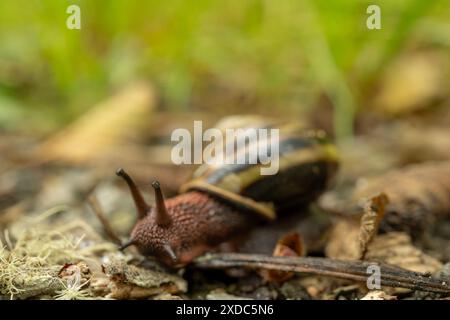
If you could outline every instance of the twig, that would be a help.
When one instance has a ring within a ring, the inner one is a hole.
[[[307,257],[275,257],[257,254],[222,253],[224,254],[209,254],[196,259],[193,266],[201,268],[216,268],[243,267],[253,269],[265,269],[313,274],[357,281],[366,282],[368,278],[372,273],[367,271],[369,266],[378,265],[380,268],[380,280],[382,286],[409,288],[409,289],[450,294],[450,282],[447,280],[438,279],[425,274],[415,272],[389,265],[365,261],[344,261],[325,258]]]
[[[110,239],[110,240],[119,245],[123,244],[121,240],[114,230],[105,216],[98,200],[94,195],[92,195],[88,197],[88,203],[97,217],[101,223],[104,230],[106,234]]]

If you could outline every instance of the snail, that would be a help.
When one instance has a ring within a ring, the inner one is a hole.
[[[196,171],[192,179],[180,187],[180,194],[170,199],[165,199],[159,182],[155,180],[152,184],[155,194],[155,202],[153,206],[148,205],[130,176],[122,169],[118,169],[116,174],[124,179],[130,189],[137,211],[138,217],[129,240],[121,246],[122,250],[134,244],[142,255],[150,255],[170,267],[180,267],[189,263],[198,256],[239,235],[264,222],[276,223],[277,215],[313,201],[326,189],[336,172],[338,165],[336,150],[332,143],[327,140],[322,131],[303,131],[294,126],[285,125],[280,128],[279,141],[278,172],[274,175],[261,175],[259,169],[262,163],[241,165],[231,164],[203,164]],[[258,122],[249,125],[253,127],[268,127],[267,123]],[[246,152],[256,146],[249,144]],[[260,140],[256,143],[267,143]]]

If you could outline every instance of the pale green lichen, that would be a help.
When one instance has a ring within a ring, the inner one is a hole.
[[[176,293],[185,292],[187,285],[183,278],[163,272],[142,268],[130,264],[127,257],[118,252],[117,246],[112,243],[104,241],[86,222],[75,217],[71,219],[64,218],[64,223],[57,223],[58,219],[49,219],[62,210],[55,209],[46,212],[39,216],[27,217],[11,226],[9,234],[4,234],[5,244],[0,243],[0,296],[16,299],[38,298],[63,299],[89,299],[116,298],[120,299],[148,297],[163,293]],[[122,258],[117,261],[111,261],[103,266],[106,274],[101,273],[101,261],[105,262],[107,255],[112,253]]]
[[[71,234],[63,234],[60,228],[45,223],[46,219],[39,216],[34,218],[33,223],[23,223],[21,228],[15,227],[14,236],[16,240],[14,244],[9,240],[7,246],[0,243],[0,295],[15,299],[25,299],[31,297],[47,295],[51,297],[72,299],[86,296],[86,292],[82,291],[84,283],[80,283],[75,280],[61,279],[59,273],[64,264],[93,259],[93,250],[88,246],[81,250],[80,246],[85,236],[75,236]],[[49,213],[45,212],[43,216],[48,219]]]
[[[86,288],[90,280],[90,279],[83,282],[83,278],[79,274],[72,277],[67,280],[68,281],[63,282],[63,289],[56,291],[55,300],[80,300],[91,299],[89,290]]]
[[[37,295],[50,294],[62,287],[61,281],[58,277],[58,272],[61,266],[53,266],[45,264],[41,258],[18,255],[13,251],[6,250],[2,245],[0,257],[0,294],[8,297],[12,299],[17,298],[23,299]]]

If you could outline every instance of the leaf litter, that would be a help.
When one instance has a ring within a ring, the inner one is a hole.
[[[426,135],[404,122],[386,126],[373,134],[361,134],[357,138],[362,148],[343,148],[342,169],[334,188],[319,200],[320,210],[313,205],[299,213],[306,217],[295,225],[287,220],[282,227],[263,226],[243,253],[217,253],[202,257],[186,268],[178,271],[168,270],[131,249],[124,254],[117,249],[118,240],[125,238],[132,225],[132,204],[127,194],[109,176],[110,168],[120,162],[128,167],[142,169],[138,183],[147,187],[151,178],[157,178],[168,185],[169,195],[175,191],[190,170],[164,163],[165,154],[156,160],[149,156],[168,149],[160,145],[135,146],[128,159],[123,151],[121,157],[107,160],[111,150],[131,150],[122,147],[143,133],[135,131],[130,140],[119,127],[140,129],[135,117],[150,111],[143,105],[151,105],[153,98],[146,87],[138,85],[125,90],[118,98],[101,104],[79,122],[44,142],[38,150],[49,150],[42,159],[32,160],[30,166],[14,163],[17,158],[2,158],[2,182],[0,190],[0,241],[0,297],[8,299],[221,299],[263,298],[268,299],[406,299],[444,298],[449,296],[448,247],[450,202],[450,156],[442,146],[448,144],[447,139],[434,139],[423,154],[417,157],[412,140],[426,141]],[[97,135],[102,134],[95,121],[99,112],[108,114],[108,103],[121,113],[106,131],[112,133],[109,137],[94,139],[77,151],[75,147],[84,143],[78,131],[84,131],[86,126]],[[366,266],[377,262],[382,268],[382,289],[375,291],[368,290],[365,284],[367,277]],[[135,96],[136,106],[119,107],[124,95]],[[402,142],[382,138],[400,133],[408,137]],[[436,128],[430,134],[440,136],[449,130]],[[149,133],[148,142],[155,138],[157,133]],[[292,235],[296,231],[300,237],[296,241]],[[428,161],[438,157],[440,162]],[[399,152],[391,153],[393,147]]]

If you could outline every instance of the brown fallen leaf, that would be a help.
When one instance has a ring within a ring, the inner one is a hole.
[[[43,162],[54,160],[60,160],[71,163],[79,164],[101,157],[106,154],[110,155],[118,147],[135,137],[141,128],[149,123],[151,111],[155,103],[155,95],[151,86],[143,82],[138,82],[130,85],[108,99],[96,105],[70,125],[47,140],[38,148],[35,158]]]
[[[416,163],[433,160],[438,161],[445,161],[450,160],[450,135],[449,118],[445,121],[442,117],[439,119],[434,119],[424,123],[419,120],[415,121],[409,120],[391,125],[388,130],[378,130],[381,132],[374,139],[379,139],[385,142],[389,136],[401,136],[403,139],[391,139],[389,150],[400,150],[396,153],[401,163]],[[448,124],[440,125],[435,123],[439,120]]]
[[[356,203],[371,197],[375,194],[385,193],[389,199],[384,217],[380,224],[380,229],[384,231],[406,231],[414,237],[420,236],[427,227],[434,223],[437,219],[450,213],[450,162],[429,162],[415,165],[411,165],[403,169],[398,169],[376,177],[367,179],[360,180],[353,194],[353,202]]]
[[[273,256],[287,257],[291,257],[302,256],[305,254],[305,249],[301,239],[298,233],[294,232],[293,233],[287,234],[278,240],[273,252]],[[260,274],[266,282],[275,282],[280,283],[285,281],[293,277],[294,273],[290,272],[286,272],[274,270],[261,270]]]
[[[384,263],[403,268],[409,270],[424,273],[434,273],[440,270],[442,263],[438,260],[426,254],[421,250],[413,245],[410,235],[403,232],[391,232],[389,233],[376,235],[373,239],[367,246],[363,260]],[[330,238],[325,251],[327,257],[335,259],[346,260],[357,260],[360,256],[360,228],[358,224],[348,220],[344,219],[337,224],[331,233]]]
[[[421,250],[413,245],[411,238],[409,235],[403,232],[391,232],[386,234],[378,235],[367,248],[367,252],[364,259],[368,260],[385,263],[403,268],[404,269],[417,272],[433,274],[439,271],[442,267],[442,263],[436,259],[426,254]]]
[[[360,231],[360,226],[358,222],[354,220],[350,219],[346,219],[342,218],[335,224],[330,233],[328,241],[325,248],[325,256],[333,259],[346,260],[357,260],[361,255],[360,247],[359,243]]]
[[[383,75],[379,92],[373,100],[373,105],[381,114],[385,115],[396,116],[413,112],[433,105],[433,102],[443,98],[446,92],[444,84],[445,75],[443,71],[443,67],[446,63],[445,58],[436,52],[421,52],[417,53],[404,55],[392,64]]]
[[[360,252],[359,259],[364,259],[368,246],[373,239],[377,233],[380,222],[383,217],[385,213],[385,208],[389,198],[383,193],[370,199],[365,205],[364,209],[364,213],[361,218],[359,238]]]

